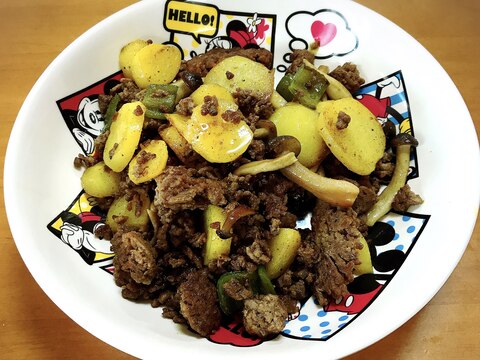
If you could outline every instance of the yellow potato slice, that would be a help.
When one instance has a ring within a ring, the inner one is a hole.
[[[122,48],[119,55],[119,64],[122,71],[125,77],[132,78],[131,65],[134,57],[139,50],[143,48],[149,44],[146,40],[138,39],[129,43]]]
[[[185,163],[188,159],[188,157],[191,153],[191,148],[186,140],[174,126],[169,126],[160,131],[161,138],[165,141],[168,146],[176,155],[181,161]],[[171,115],[177,115],[176,113]]]
[[[233,56],[225,59],[216,65],[209,71],[204,80],[204,84],[218,84],[229,90],[231,93],[235,92],[238,88],[255,91],[264,94],[272,94],[274,89],[274,71],[268,69],[262,64],[241,56]]]
[[[81,180],[82,187],[87,194],[100,198],[111,196],[115,194],[119,189],[120,179],[120,175],[108,168],[104,162],[102,161],[86,169],[82,175]]]
[[[216,96],[220,100],[225,100],[229,102],[234,103],[235,101],[233,97],[227,89],[220,85],[211,83],[213,84],[204,84],[202,85],[190,95],[195,105],[200,105],[204,103],[205,96]]]
[[[238,109],[237,104],[219,99],[218,114],[214,116],[208,114],[202,116],[201,104],[195,107],[190,118],[177,114],[167,114],[166,117],[170,122],[187,141],[195,151],[208,161],[214,163],[226,163],[235,160],[245,152],[253,138],[253,133],[247,124],[242,120],[236,123],[228,121],[222,118],[222,114],[228,111],[235,111]]]
[[[131,66],[132,77],[136,84],[141,88],[145,88],[151,84],[167,84],[173,81],[179,71],[181,62],[181,54],[179,49],[173,45],[153,44],[149,44],[138,51],[132,59]]]
[[[329,150],[322,137],[319,132],[317,119],[318,115],[315,111],[297,103],[290,103],[285,106],[278,108],[269,119],[276,125],[277,133],[278,136],[288,135],[293,136],[301,143],[301,151],[298,157],[300,163],[309,168],[316,166],[328,155]]]
[[[360,238],[360,242],[363,246],[361,250],[358,250],[358,259],[361,263],[359,265],[355,265],[354,271],[352,272],[356,275],[359,275],[373,273],[373,266],[371,261],[371,257],[368,245],[364,237],[363,236]]]
[[[139,142],[144,120],[145,107],[140,101],[124,104],[114,116],[110,129],[110,133],[106,142],[103,157],[105,164],[114,171],[121,172],[128,164],[132,158]]]
[[[352,98],[346,98],[342,99],[320,102],[317,106],[319,130],[325,142],[335,157],[347,167],[351,171],[360,175],[368,175],[375,169],[375,165],[384,153],[386,141],[385,135],[381,126],[377,119],[366,107],[356,100]],[[346,128],[337,127],[338,116],[341,111],[350,116],[350,121]]]
[[[131,181],[138,184],[151,180],[159,175],[165,168],[168,158],[168,151],[166,143],[162,140],[152,140],[141,149],[137,155],[133,158],[129,164],[128,175]]]
[[[221,207],[213,205],[208,205],[206,210],[204,212],[204,226],[207,238],[204,248],[204,265],[208,265],[212,261],[222,256],[228,256],[230,252],[231,242],[231,238],[225,239],[220,238],[216,233],[216,229],[222,227],[226,219],[226,215]]]
[[[276,278],[283,274],[290,266],[294,260],[301,243],[301,237],[298,230],[287,228],[280,228],[279,233],[268,242],[271,253],[271,260],[265,266],[267,274],[271,280],[272,279]]]
[[[145,192],[140,192],[141,207],[139,212],[137,215],[137,210],[135,206],[131,206],[130,202],[124,196],[115,199],[107,212],[106,220],[106,224],[109,225],[113,232],[118,231],[118,225],[113,218],[120,216],[126,218],[125,225],[135,230],[144,231],[147,229],[149,223],[148,210],[150,206],[150,200]]]

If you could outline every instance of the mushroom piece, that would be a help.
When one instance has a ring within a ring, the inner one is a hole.
[[[405,185],[410,165],[410,151],[412,146],[417,146],[418,142],[412,135],[405,133],[400,133],[392,139],[391,143],[396,149],[396,160],[395,169],[391,181],[378,197],[377,201],[367,214],[366,219],[366,223],[368,226],[372,226],[383,216],[391,210],[392,203],[398,191]]]
[[[276,158],[272,159],[268,159],[250,162],[240,166],[232,174],[239,176],[250,175],[254,175],[265,172],[269,172],[279,170],[291,165],[298,161],[294,153],[292,151],[287,153],[283,154]]]
[[[263,138],[271,139],[276,137],[277,136],[277,132],[275,124],[272,121],[268,120],[259,120],[256,124],[256,128],[254,132],[254,138],[258,139]]]
[[[333,179],[322,176],[312,171],[297,161],[291,165],[280,170],[284,176],[293,182],[307,190],[319,199],[335,206],[346,207],[352,206],[359,192],[359,188],[352,183],[344,180]],[[299,153],[301,148],[298,140],[290,136],[282,136],[274,139],[269,143],[270,148],[277,154],[288,150]]]

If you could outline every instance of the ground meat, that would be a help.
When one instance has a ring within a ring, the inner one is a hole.
[[[150,161],[156,158],[156,154],[148,152],[143,149],[138,153],[137,158],[136,156],[137,161],[133,167],[133,170],[132,175],[136,177],[137,178],[139,178],[147,174],[148,169],[146,165]]]
[[[262,94],[249,90],[241,89],[237,89],[232,95],[237,101],[240,110],[247,118],[247,124],[248,120],[252,118],[248,116],[254,114],[255,118],[268,119],[272,115],[275,110],[270,100],[270,95]]]
[[[249,334],[264,338],[280,333],[283,329],[288,315],[287,309],[283,301],[277,295],[261,295],[253,299],[249,299],[244,302],[243,317],[243,322],[245,329]]]
[[[208,115],[215,116],[218,114],[218,100],[216,96],[208,96],[208,95],[204,97],[204,102],[201,106],[201,114],[204,116]]]
[[[209,278],[205,271],[196,271],[188,274],[185,281],[181,283],[176,292],[180,302],[180,312],[187,321],[192,330],[203,336],[207,336],[214,332],[220,325],[221,314],[217,302],[218,301],[216,288]]]
[[[300,67],[305,64],[303,63],[304,58],[306,60],[313,64],[313,63],[315,59],[315,55],[311,52],[307,50],[295,50],[290,54],[290,58],[291,64],[287,70],[286,72],[289,73],[295,73],[298,69]]]
[[[353,281],[353,270],[354,266],[359,264],[357,257],[358,253],[357,250],[361,248],[360,238],[362,233],[359,230],[361,223],[353,209],[349,208],[347,209],[335,208],[319,200],[312,215],[312,232],[315,239],[320,248],[321,254],[317,269],[317,278],[315,282],[314,291],[316,297],[320,304],[324,305],[331,299],[337,300],[347,293],[347,284]]]
[[[241,121],[245,121],[245,116],[244,118],[243,114],[239,111],[228,110],[221,114],[222,119],[228,122],[235,124],[239,124]]]
[[[99,226],[95,228],[95,233],[94,231],[95,236],[101,239],[110,240],[112,239],[113,233],[109,225],[104,224],[106,225]]]
[[[392,152],[388,151],[386,151],[381,159],[377,162],[376,167],[374,171],[374,176],[381,180],[387,180],[391,179],[392,176],[395,168],[394,156]]]
[[[191,115],[195,106],[195,104],[192,98],[188,97],[187,98],[181,99],[177,105],[176,106],[176,112],[181,115],[187,116]]]
[[[233,278],[224,284],[223,283],[223,288],[226,295],[233,299],[238,301],[242,301],[253,297],[253,292],[250,287],[248,282],[248,278],[245,278],[245,282],[242,282],[241,279],[233,277]]]
[[[82,154],[78,154],[78,155],[74,160],[74,167],[78,169],[83,167],[86,168],[90,167],[94,165],[100,161],[96,158],[91,156],[86,156]]]
[[[271,252],[269,247],[266,241],[261,239],[256,239],[251,245],[246,247],[246,253],[249,258],[255,263],[261,265],[267,264],[271,259]]]
[[[420,196],[413,192],[408,184],[405,184],[396,194],[392,203],[392,209],[396,211],[404,212],[408,210],[411,206],[415,205],[419,205],[423,203],[423,199]]]
[[[245,57],[257,62],[261,63],[271,70],[273,62],[273,56],[271,52],[262,48],[255,49],[255,48],[244,49],[240,48],[225,49],[219,48],[215,48],[205,53],[192,58],[182,64],[182,71],[188,71],[199,75],[203,77],[208,73],[208,71],[221,61],[226,58],[237,55]]]
[[[336,127],[338,130],[342,130],[347,128],[351,120],[351,118],[349,115],[342,111],[341,110],[338,114],[336,125]]]
[[[122,78],[119,84],[113,87],[110,91],[110,95],[119,94],[121,103],[131,102],[142,99],[144,91],[140,89],[132,79],[128,78]]]
[[[348,62],[343,65],[336,67],[329,75],[336,79],[341,83],[352,93],[356,92],[366,81],[361,77],[357,67],[355,64]]]
[[[205,209],[209,204],[220,205],[225,205],[226,201],[224,194],[226,185],[223,181],[205,178],[198,175],[198,171],[194,169],[181,166],[167,166],[160,176],[155,179],[157,184],[154,204],[159,207],[159,211],[168,208],[173,210],[198,209]]]
[[[155,249],[144,239],[140,233],[131,231],[120,235],[116,234],[112,240],[112,248],[116,256],[114,257],[113,264],[115,268],[115,273],[116,277],[120,276],[119,272],[129,275],[134,282],[141,284],[150,285],[157,271],[156,260],[157,255]]]
[[[359,193],[352,207],[355,212],[359,215],[366,214],[373,206],[376,202],[378,198],[377,192],[374,187],[368,187],[363,185],[359,185]]]

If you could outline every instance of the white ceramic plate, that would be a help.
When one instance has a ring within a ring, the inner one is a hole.
[[[358,351],[387,335],[409,319],[428,302],[444,283],[458,262],[470,238],[479,204],[479,169],[471,166],[479,163],[478,143],[470,116],[462,99],[450,78],[430,54],[411,37],[386,19],[354,2],[339,0],[261,2],[246,0],[240,2],[218,1],[185,6],[176,1],[142,1],[110,17],[88,31],[68,47],[47,69],[30,92],[19,114],[10,138],[5,164],[5,199],[10,226],[20,253],[39,285],[64,312],[92,334],[123,351],[142,358],[175,355],[182,357],[192,354],[202,358],[234,358],[271,355],[281,358],[308,356],[336,358]],[[94,95],[104,91],[103,80],[118,72],[118,52],[123,45],[136,38],[149,38],[159,42],[173,42],[182,47],[187,58],[192,52],[202,53],[207,47],[256,44],[273,50],[278,77],[288,64],[288,54],[292,48],[303,47],[318,39],[323,45],[317,55],[316,64],[324,63],[332,67],[350,61],[355,62],[370,85],[363,90],[382,122],[388,117],[404,130],[413,130],[420,143],[412,163],[413,172],[409,183],[426,201],[410,214],[389,214],[383,221],[393,235],[377,246],[376,287],[352,294],[345,303],[323,310],[310,301],[305,304],[300,316],[287,324],[286,331],[276,339],[251,346],[241,347],[239,341],[246,339],[224,329],[227,341],[237,345],[223,345],[197,337],[184,328],[162,318],[160,310],[123,300],[112,279],[109,254],[102,254],[92,238],[89,246],[85,240],[78,252],[63,242],[57,230],[62,223],[82,224],[83,234],[88,241],[87,220],[99,221],[90,214],[85,202],[72,205],[80,191],[80,172],[73,168],[72,160],[95,134],[95,124],[78,122],[81,116],[94,114]],[[454,176],[454,169],[470,166],[469,177]],[[58,217],[65,210],[76,214],[75,220]],[[392,264],[390,268],[381,266],[386,258]]]

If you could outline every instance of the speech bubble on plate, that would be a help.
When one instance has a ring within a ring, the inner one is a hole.
[[[164,17],[164,26],[166,30],[179,33],[190,34],[199,44],[201,41],[200,37],[207,37],[212,38],[217,34],[219,21],[219,11],[217,7],[213,5],[203,3],[189,2],[171,0],[166,3]]]

